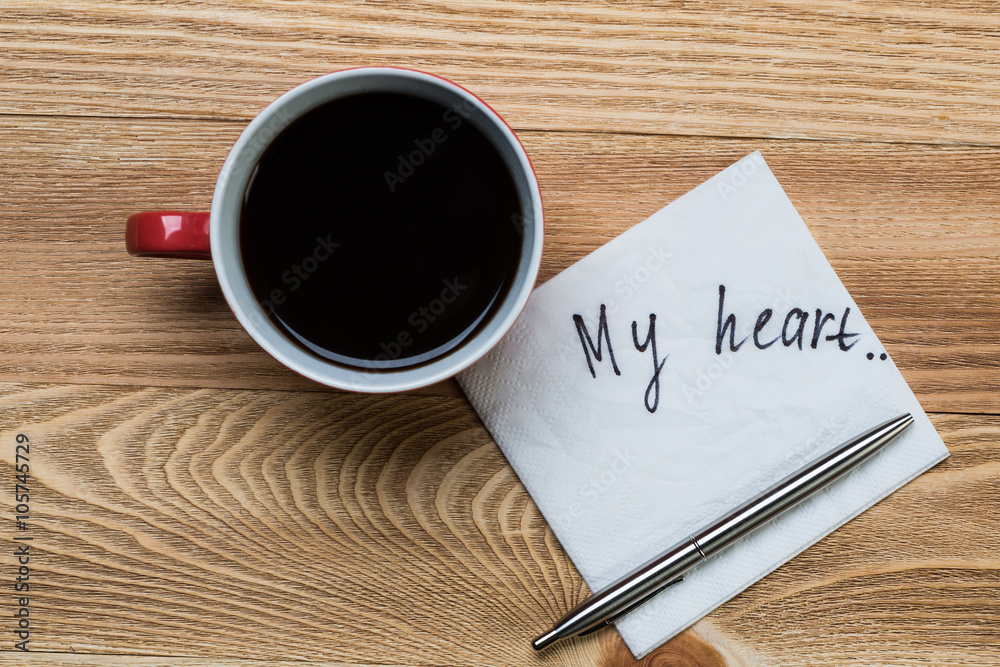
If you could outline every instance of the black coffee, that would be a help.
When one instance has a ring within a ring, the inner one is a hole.
[[[328,102],[297,119],[266,148],[245,191],[240,222],[240,251],[251,289],[274,323],[303,348],[324,359],[359,368],[393,369],[421,364],[456,348],[480,330],[492,318],[513,282],[522,244],[521,207],[513,177],[495,147],[466,117],[466,108],[449,108],[422,98],[396,93],[364,93]]]

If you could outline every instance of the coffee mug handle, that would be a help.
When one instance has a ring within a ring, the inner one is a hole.
[[[134,214],[129,217],[126,226],[126,247],[129,254],[137,256],[166,257],[192,259],[211,259],[209,212],[155,211]]]

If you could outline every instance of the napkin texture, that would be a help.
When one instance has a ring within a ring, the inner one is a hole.
[[[908,411],[916,421],[900,438],[833,485],[692,570],[681,583],[666,590],[615,624],[636,658],[645,654],[949,454],[923,410],[823,254],[758,151],[741,160],[537,288],[515,326],[486,357],[458,377],[460,385],[591,589],[600,589],[833,447],[881,422]],[[823,325],[816,335],[817,308]]]

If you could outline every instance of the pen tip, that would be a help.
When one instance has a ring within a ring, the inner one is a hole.
[[[555,629],[553,629],[532,640],[532,646],[534,650],[539,651],[547,647],[557,641],[560,637]]]

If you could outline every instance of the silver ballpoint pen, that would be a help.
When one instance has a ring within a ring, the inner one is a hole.
[[[682,574],[701,562],[828,485],[866,459],[892,440],[913,422],[912,416],[908,413],[883,423],[843,444],[770,487],[714,523],[672,547],[657,557],[627,574],[573,608],[548,631],[532,641],[533,649],[540,650],[563,638],[588,634],[615,622],[664,589],[683,580]]]

